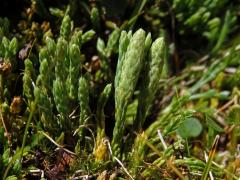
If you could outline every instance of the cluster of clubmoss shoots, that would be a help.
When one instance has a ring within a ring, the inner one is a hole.
[[[84,125],[86,122],[88,114],[88,90],[86,81],[81,72],[82,67],[81,52],[80,50],[82,45],[91,39],[94,35],[94,31],[91,30],[83,34],[82,32],[76,29],[72,31],[71,20],[67,14],[66,14],[63,19],[60,31],[60,35],[56,41],[49,36],[45,35],[45,46],[39,51],[39,74],[36,78],[31,60],[26,59],[25,64],[25,69],[23,78],[24,96],[29,100],[37,100],[39,116],[43,126],[48,132],[58,132],[59,128],[65,130],[71,130],[74,122],[71,122],[69,115],[77,105],[78,99],[81,109],[79,124],[79,126]],[[54,109],[54,104],[59,115],[58,118],[54,112],[53,114]]]
[[[122,31],[119,42],[119,55],[115,79],[115,117],[116,121],[113,133],[113,138],[112,142],[113,152],[116,157],[121,157],[121,150],[120,146],[124,134],[126,110],[129,103],[136,89],[136,86],[140,76],[141,72],[143,76],[140,85],[139,105],[138,107],[137,116],[134,121],[134,125],[137,131],[140,130],[144,122],[149,108],[154,98],[159,82],[161,76],[161,72],[163,67],[166,50],[166,46],[163,37],[158,38],[152,43],[151,36],[149,33],[146,38],[145,30],[140,29],[132,35],[131,30],[129,33]]]

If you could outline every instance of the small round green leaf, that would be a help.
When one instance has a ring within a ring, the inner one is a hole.
[[[195,137],[199,136],[202,131],[202,126],[198,119],[194,118],[188,118],[178,127],[177,132],[182,138],[188,138]]]

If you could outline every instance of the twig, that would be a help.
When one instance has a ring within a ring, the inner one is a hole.
[[[68,153],[73,155],[76,156],[77,156],[75,153],[65,148],[63,148],[65,147],[59,144],[50,137],[49,135],[42,131],[38,131],[45,136],[47,138],[55,145],[59,148],[56,149],[62,149]]]
[[[91,134],[93,139],[94,147],[96,143],[95,137],[93,132],[89,127],[88,129],[87,125],[80,125],[82,126],[78,126],[80,127],[74,131],[73,136],[74,136],[78,133],[81,128],[86,128]],[[90,117],[90,116],[86,119],[87,121]]]
[[[158,129],[157,132],[159,137],[165,151],[167,148],[167,146],[165,142],[161,133],[160,129]]]
[[[11,143],[11,139],[8,131],[6,125],[2,114],[2,110],[0,108],[0,117],[5,131],[8,141],[9,145]]]
[[[40,169],[33,169],[28,171],[33,174],[36,173],[41,173],[41,179],[44,178],[44,171]]]
[[[177,175],[181,180],[186,180],[186,179],[183,175],[175,166],[171,161],[172,160],[166,160],[167,164]]]
[[[124,166],[122,162],[116,157],[114,156],[113,158],[119,163],[128,176],[133,180],[134,180],[134,179],[127,170]]]
[[[49,135],[42,131],[37,131],[42,134],[46,137],[55,145],[60,148],[63,148],[63,146],[59,144],[50,137]]]
[[[75,116],[74,115],[77,110],[77,108],[80,106],[78,106],[70,113],[69,118],[74,118]],[[79,116],[79,115],[78,114],[78,116]]]
[[[117,157],[113,156],[113,160],[114,158],[121,166],[125,172],[130,178],[130,179],[134,180],[134,179],[131,175],[127,170],[123,164]],[[111,147],[109,140],[106,140],[106,142],[108,146],[109,151],[112,157],[112,155],[113,155]]]
[[[83,175],[81,176],[75,177],[71,180],[74,180],[85,179],[88,180],[90,178],[91,178],[95,177],[91,175]]]
[[[233,98],[221,107],[216,111],[214,115],[216,115],[226,109],[232,104],[234,103],[236,97]]]
[[[113,154],[110,143],[107,139],[106,142],[107,143],[110,154],[112,157]]]

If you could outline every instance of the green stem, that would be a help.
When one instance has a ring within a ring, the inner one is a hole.
[[[24,147],[26,142],[27,134],[28,129],[30,125],[30,123],[32,119],[34,112],[36,108],[37,103],[37,99],[36,98],[32,105],[32,107],[27,123],[25,128],[23,140],[21,148],[21,152],[20,159],[22,163],[23,153]],[[13,158],[8,165],[4,173],[3,180],[5,180],[11,167],[12,167],[12,165],[15,161],[18,158]]]
[[[2,104],[4,101],[4,95],[3,90],[4,92],[3,83],[3,77],[4,76],[0,75],[0,103]]]
[[[134,26],[137,19],[138,18],[135,18],[133,17],[138,17],[139,14],[141,14],[141,12],[147,1],[148,0],[141,0],[137,1],[137,3],[133,12],[131,16],[131,18],[133,18],[135,19],[133,21],[131,26],[130,29],[133,29]]]
[[[36,98],[31,107],[31,109],[30,114],[26,125],[24,133],[23,140],[21,148],[21,154],[20,158],[22,162],[23,153],[23,150],[26,142],[27,134],[28,129],[30,125],[30,123],[32,119],[34,112],[36,108],[37,102],[38,101]]]

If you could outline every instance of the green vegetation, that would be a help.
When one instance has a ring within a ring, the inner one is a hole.
[[[71,0],[67,1],[33,0],[13,1],[13,3],[3,0],[0,18],[0,163],[0,177],[5,180],[30,179],[120,179],[240,179],[240,82],[240,46],[239,25],[240,5],[237,1],[223,0],[205,0],[201,1],[181,0],[127,0],[119,1],[115,0],[83,1]]]

